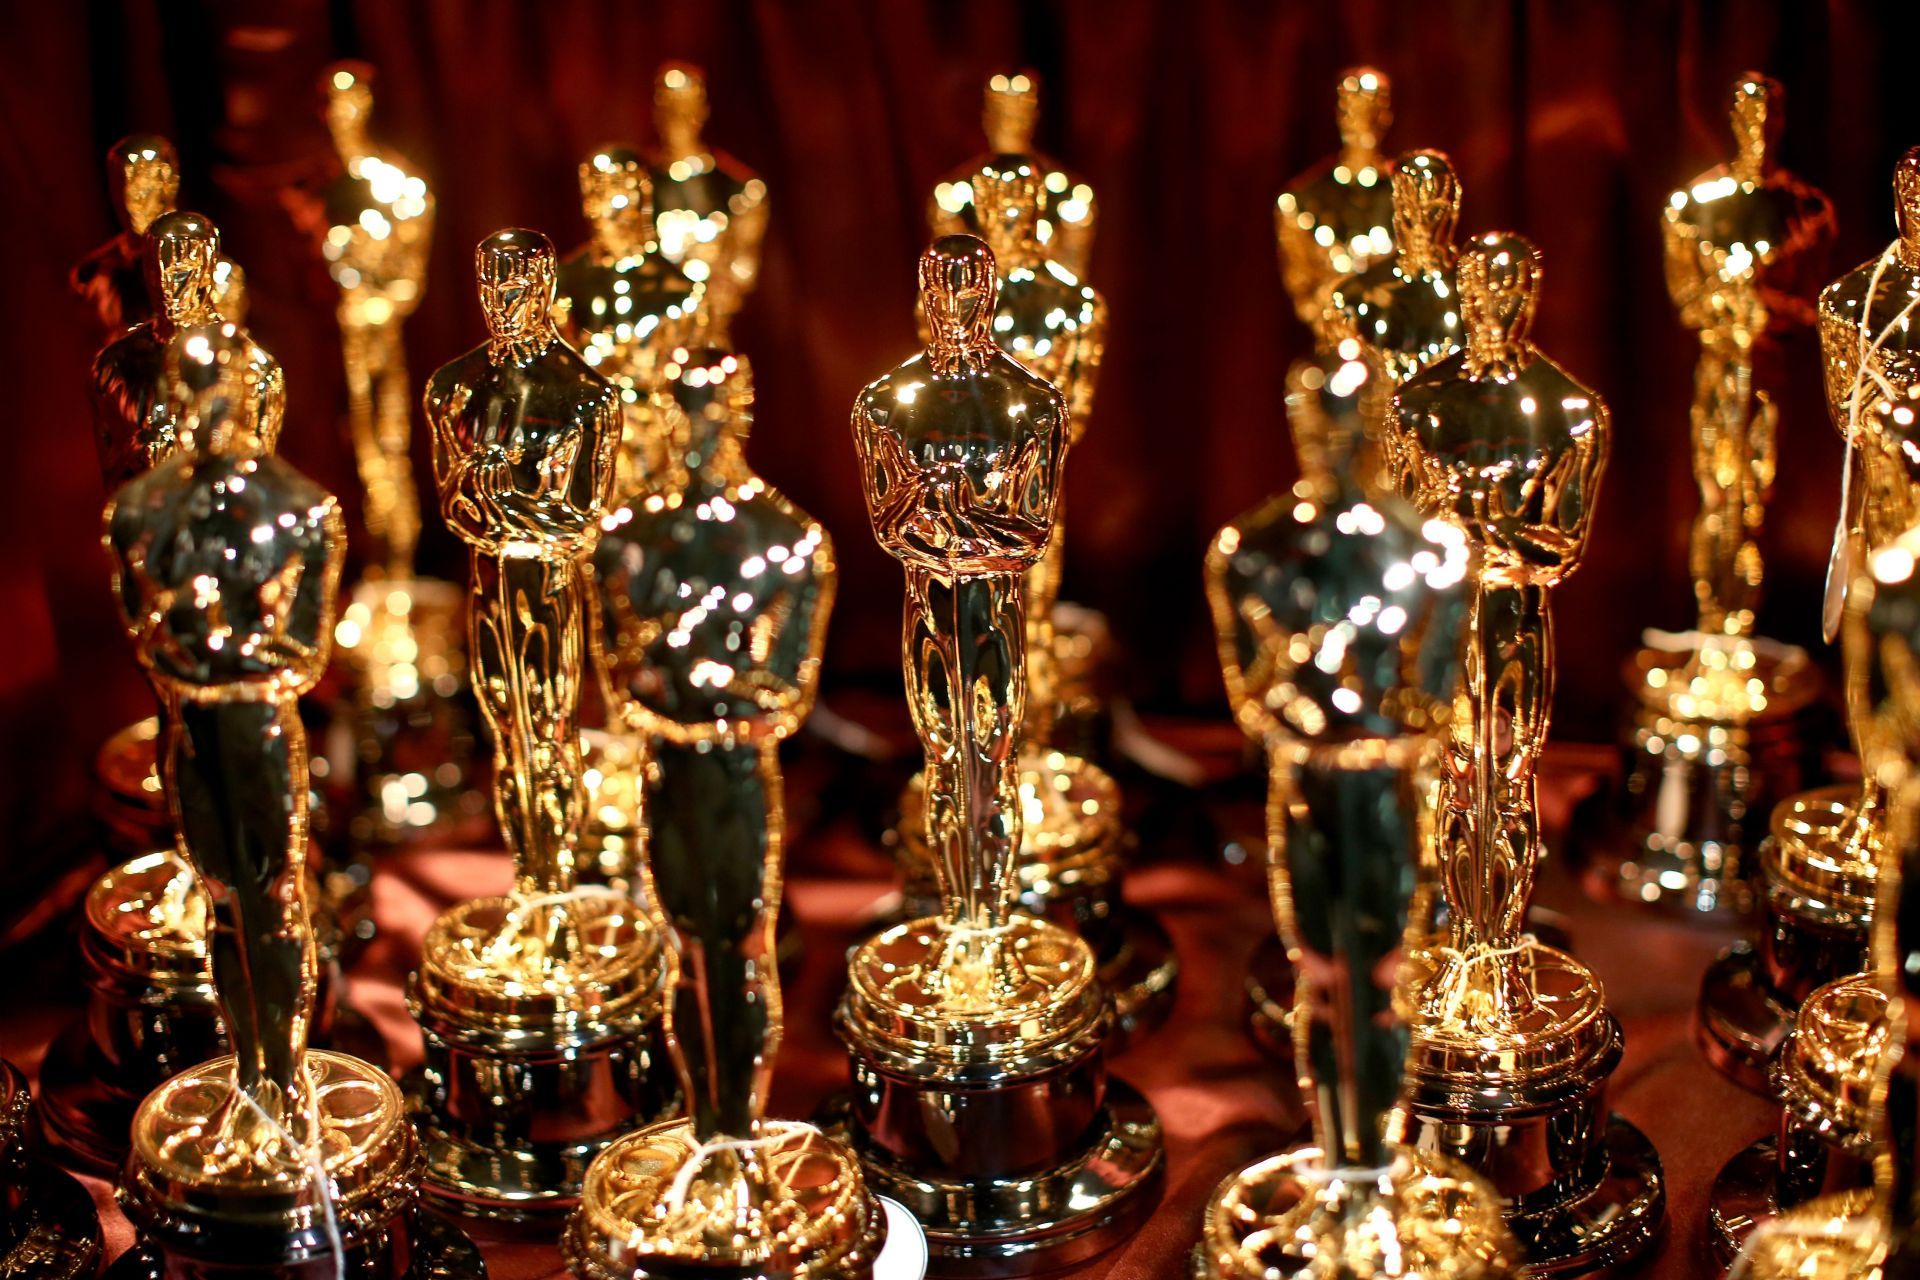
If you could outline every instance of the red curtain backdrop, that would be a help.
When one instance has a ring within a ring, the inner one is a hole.
[[[1464,174],[1464,228],[1522,230],[1542,248],[1546,272],[1539,344],[1610,399],[1617,437],[1586,567],[1557,597],[1561,674],[1557,736],[1601,740],[1615,732],[1619,665],[1644,626],[1690,622],[1684,534],[1696,500],[1686,458],[1690,346],[1663,294],[1657,218],[1668,191],[1729,153],[1725,105],[1731,79],[1751,66],[1789,88],[1782,160],[1834,196],[1841,226],[1834,275],[1891,238],[1890,164],[1920,133],[1910,48],[1894,27],[1903,4],[1446,2],[1244,3],[1102,0],[1069,3],[714,0],[698,3],[98,0],[8,7],[0,19],[0,133],[6,477],[0,498],[0,844],[19,871],[78,821],[86,761],[104,736],[148,705],[110,606],[85,386],[95,323],[63,283],[68,266],[113,230],[100,157],[110,140],[135,129],[171,135],[185,164],[184,203],[212,215],[252,282],[254,333],[286,366],[292,399],[282,452],[357,508],[330,287],[280,195],[330,162],[314,85],[325,62],[354,55],[377,66],[375,134],[428,174],[440,206],[427,299],[405,334],[415,382],[482,336],[471,280],[472,245],[503,224],[537,226],[566,247],[584,238],[573,174],[578,157],[609,139],[651,143],[651,76],[663,58],[687,58],[707,68],[713,107],[708,139],[756,167],[771,185],[772,221],[762,282],[736,329],[760,377],[753,463],[833,531],[845,573],[826,666],[826,700],[853,684],[897,688],[899,577],[868,532],[846,420],[856,390],[913,350],[912,273],[935,176],[980,150],[979,90],[992,71],[1031,66],[1044,81],[1040,143],[1094,183],[1104,212],[1090,277],[1109,298],[1114,325],[1091,431],[1070,464],[1067,595],[1107,611],[1128,657],[1126,688],[1143,706],[1224,713],[1198,572],[1209,534],[1294,475],[1280,396],[1285,365],[1306,343],[1278,283],[1271,204],[1284,179],[1333,149],[1332,90],[1340,69],[1365,60],[1391,73],[1396,119],[1386,149],[1445,148]],[[1820,400],[1816,344],[1802,334],[1785,351],[1780,480],[1766,529],[1766,633],[1816,643],[1819,584],[1837,502],[1840,445]],[[423,567],[460,578],[460,548],[430,519]],[[422,483],[430,475],[423,432],[414,450]]]

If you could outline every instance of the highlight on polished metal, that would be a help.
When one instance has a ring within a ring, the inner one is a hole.
[[[321,192],[312,230],[340,298],[337,312],[347,381],[350,436],[365,495],[365,522],[372,547],[368,559],[377,575],[399,583],[411,580],[421,517],[410,457],[413,403],[401,328],[423,298],[435,216],[435,200],[425,181],[402,155],[372,142],[367,129],[373,106],[371,66],[341,61],[324,70],[321,82],[325,119],[340,170]]]
[[[1548,728],[1555,668],[1550,593],[1579,567],[1612,434],[1605,402],[1536,349],[1530,338],[1541,272],[1533,246],[1518,236],[1497,232],[1477,239],[1456,267],[1464,347],[1398,388],[1387,425],[1405,489],[1427,515],[1453,523],[1477,550],[1464,679],[1442,767],[1438,843],[1449,930],[1427,953],[1418,983],[1405,1139],[1422,1150],[1453,1154],[1480,1169],[1508,1201],[1507,1220],[1532,1266],[1555,1270],[1594,1269],[1633,1257],[1651,1241],[1664,1215],[1664,1181],[1657,1153],[1637,1129],[1605,1109],[1605,1084],[1622,1053],[1622,1035],[1595,976],[1571,956],[1540,944],[1523,930],[1542,848],[1536,790],[1538,761]]]
[[[1206,1207],[1194,1273],[1211,1278],[1287,1275],[1497,1277],[1520,1275],[1520,1253],[1502,1221],[1500,1197],[1466,1165],[1449,1156],[1388,1141],[1386,1124],[1401,1096],[1410,1032],[1401,1017],[1404,950],[1427,941],[1415,909],[1425,836],[1422,778],[1430,773],[1457,684],[1469,562],[1466,540],[1451,523],[1423,519],[1397,497],[1366,491],[1351,464],[1365,437],[1352,416],[1325,438],[1305,481],[1223,528],[1207,557],[1206,577],[1222,667],[1236,720],[1269,758],[1269,875],[1275,919],[1302,976],[1291,1024],[1299,1081],[1314,1118],[1314,1143],[1259,1162],[1225,1179]]]
[[[660,67],[654,82],[654,119],[658,145],[649,158],[655,222],[662,255],[706,286],[707,341],[723,347],[729,340],[732,322],[756,284],[769,214],[767,184],[758,174],[727,153],[711,149],[702,136],[709,112],[705,75],[698,66],[672,61]]]
[[[190,866],[175,850],[175,833],[158,766],[165,710],[119,731],[102,747],[103,779],[132,843],[123,861],[95,882],[88,894],[79,938],[90,977],[89,1010],[55,1038],[42,1083],[41,1120],[66,1159],[91,1172],[110,1173],[125,1159],[130,1124],[139,1102],[183,1064],[217,1056],[226,1049],[208,966],[206,901]],[[162,308],[108,344],[95,360],[91,391],[103,480],[108,494],[179,452],[187,444],[169,345],[185,329],[218,322],[211,294],[211,274],[219,261],[218,230],[198,213],[166,212],[153,218],[144,237],[146,269]],[[236,328],[232,336],[246,351],[245,401],[234,405],[269,451],[278,436],[284,404],[284,383],[279,364]],[[332,1004],[322,999],[316,1030],[326,1029]]]
[[[824,529],[750,471],[744,452],[752,405],[751,373],[744,359],[717,348],[672,351],[664,368],[677,412],[670,456],[681,469],[608,514],[592,561],[605,637],[595,651],[613,714],[644,743],[643,895],[676,963],[664,1027],[689,1114],[629,1133],[595,1158],[562,1245],[571,1269],[589,1280],[625,1280],[633,1275],[867,1277],[885,1236],[885,1218],[851,1153],[809,1126],[768,1120],[764,1114],[784,1019],[773,935],[782,893],[785,834],[784,790],[778,750],[811,711],[836,577],[832,545]]]
[[[1709,1212],[1723,1260],[1730,1261],[1747,1235],[1773,1217],[1830,1190],[1869,1185],[1878,1136],[1871,1101],[1896,1040],[1884,984],[1869,966],[1869,935],[1880,895],[1879,872],[1888,856],[1889,797],[1878,769],[1866,767],[1860,785],[1825,787],[1790,797],[1775,808],[1772,839],[1761,847],[1765,916],[1752,973],[1769,1006],[1794,1020],[1767,1064],[1767,1087],[1784,1108],[1780,1135],[1762,1139],[1733,1158],[1716,1181]],[[1920,521],[1915,453],[1920,384],[1912,317],[1920,307],[1920,147],[1897,164],[1892,185],[1899,235],[1886,249],[1827,286],[1819,296],[1817,318],[1829,414],[1849,447],[1834,565],[1844,585]],[[1843,649],[1849,727],[1859,759],[1869,761],[1880,713],[1866,694],[1898,682],[1899,672],[1873,666],[1883,651],[1856,643]],[[1756,1051],[1774,1047],[1755,1035]]]
[[[334,1254],[352,1275],[391,1274],[410,1259],[409,1275],[426,1276],[451,1263],[484,1271],[476,1250],[456,1233],[417,1229],[411,1206],[420,1157],[397,1088],[377,1069],[358,1059],[308,1048],[317,1002],[317,960],[306,864],[308,828],[307,742],[297,700],[317,683],[328,661],[346,531],[335,499],[273,453],[254,427],[259,374],[251,341],[231,324],[181,329],[166,349],[180,447],[174,456],[120,488],[106,507],[106,539],[125,625],[164,709],[160,767],[179,841],[211,903],[210,962],[232,1055],[192,1067],[156,1089],[136,1113],[120,1201],[146,1243],[116,1263],[115,1276],[233,1265],[261,1275],[308,1275],[311,1263]]]
[[[1673,193],[1662,212],[1666,280],[1682,324],[1698,338],[1689,420],[1693,471],[1702,501],[1688,540],[1697,611],[1694,630],[1676,635],[1652,632],[1628,668],[1635,701],[1621,816],[1624,829],[1602,847],[1589,881],[1598,893],[1697,914],[1747,910],[1751,858],[1772,806],[1800,787],[1810,754],[1802,717],[1819,692],[1817,674],[1804,652],[1754,635],[1763,569],[1758,542],[1778,460],[1777,353],[1781,336],[1811,323],[1836,224],[1828,197],[1778,166],[1774,152],[1784,115],[1784,93],[1777,82],[1752,71],[1735,80],[1729,109],[1735,154]],[[1705,1046],[1716,1062],[1751,1083],[1762,1069],[1741,1046],[1740,976],[1721,974],[1702,1011],[1703,1025],[1725,1024],[1724,1034],[1708,1030]]]
[[[672,410],[663,370],[674,350],[693,344],[708,322],[714,294],[709,286],[664,252],[657,230],[651,181],[641,155],[625,146],[607,145],[590,155],[578,166],[582,207],[593,233],[591,239],[560,264],[553,315],[561,336],[617,391],[623,424],[612,498],[621,503],[650,484],[667,469]]]
[[[178,157],[170,141],[155,134],[132,134],[109,146],[105,159],[109,195],[121,230],[75,265],[70,275],[71,289],[94,308],[104,333],[112,337],[151,318],[157,308],[147,288],[145,234],[154,219],[175,209],[180,182]]]
[[[1849,661],[1849,702],[1861,740],[1863,770],[1888,798],[1889,811],[1876,884],[1886,907],[1874,916],[1870,980],[1887,1001],[1887,1035],[1867,1101],[1877,1156],[1873,1184],[1833,1190],[1785,1210],[1749,1234],[1730,1274],[1755,1280],[1832,1279],[1905,1275],[1915,1263],[1912,1224],[1916,1152],[1910,1134],[1920,1050],[1909,1009],[1920,992],[1920,942],[1912,935],[1920,886],[1920,735],[1920,685],[1913,680],[1920,654],[1920,527],[1910,527],[1862,556],[1844,602],[1842,634]],[[1919,159],[1910,152],[1901,167]]]
[[[621,429],[619,393],[554,327],[555,254],[540,232],[510,228],[487,237],[476,250],[476,274],[489,340],[435,372],[424,394],[443,518],[470,549],[469,643],[475,688],[494,753],[496,815],[516,871],[512,893],[458,903],[434,922],[408,1002],[426,1037],[426,1064],[413,1098],[428,1156],[425,1189],[445,1206],[466,1214],[511,1219],[571,1209],[589,1161],[605,1145],[666,1105],[656,1030],[665,965],[658,939],[630,901],[576,888],[584,801],[578,704],[587,658],[585,558],[593,552],[608,510]]]
[[[157,135],[134,133],[109,146],[105,159],[110,199],[121,230],[78,262],[69,275],[70,288],[93,308],[108,340],[152,318],[158,306],[147,282],[146,231],[156,218],[175,210],[180,180],[178,157],[170,141]],[[243,325],[246,318],[245,272],[232,259],[220,254],[215,260],[212,293],[214,306],[222,319]]]
[[[1361,416],[1368,433],[1387,454],[1387,466],[1404,471],[1407,461],[1393,457],[1394,436],[1384,428],[1394,390],[1420,372],[1459,350],[1465,330],[1455,273],[1461,187],[1450,161],[1441,151],[1426,150],[1403,153],[1394,161],[1390,177],[1392,221],[1387,249],[1330,284],[1315,337],[1343,359],[1327,379],[1340,378],[1340,399],[1353,395],[1356,384]],[[1356,347],[1365,367],[1364,374],[1346,369]]]
[[[1139,1096],[1106,1078],[1103,1047],[1113,1016],[1087,943],[1058,926],[1015,910],[1023,813],[1018,786],[1017,754],[1026,700],[1024,577],[1044,557],[1057,515],[1070,423],[1064,394],[998,349],[991,334],[999,286],[992,252],[973,236],[938,239],[920,258],[920,301],[930,334],[927,348],[861,391],[853,409],[853,430],[875,537],[905,568],[907,585],[903,664],[911,713],[925,749],[926,821],[940,897],[940,915],[896,925],[857,949],[836,1026],[851,1055],[853,1087],[845,1125],[875,1190],[905,1204],[926,1228],[936,1273],[986,1267],[1004,1275],[1067,1265],[1106,1248],[1135,1227],[1157,1196],[1164,1159],[1158,1119]]]
[[[928,224],[932,235],[967,234],[985,237],[986,227],[982,209],[975,203],[974,178],[981,173],[1026,168],[1040,179],[1041,205],[1034,233],[1049,258],[1080,279],[1087,274],[1097,222],[1097,206],[1093,187],[1032,146],[1039,115],[1039,77],[1029,70],[991,75],[985,87],[982,122],[988,145],[987,153],[948,175],[935,186],[928,207]]]

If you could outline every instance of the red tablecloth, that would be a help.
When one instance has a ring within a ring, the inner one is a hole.
[[[1136,1280],[1183,1279],[1204,1200],[1223,1175],[1297,1140],[1303,1123],[1293,1084],[1258,1052],[1243,1030],[1240,978],[1248,956],[1272,926],[1256,874],[1208,853],[1205,846],[1257,819],[1256,785],[1241,783],[1226,817],[1221,806],[1173,788],[1136,787],[1154,794],[1136,827],[1143,835],[1127,896],[1165,922],[1183,963],[1177,1001],[1168,1022],[1113,1061],[1113,1070],[1146,1092],[1164,1121],[1169,1161],[1163,1202],[1137,1236],[1071,1275]],[[1613,1106],[1645,1130],[1661,1152],[1669,1182],[1668,1231],[1631,1274],[1680,1280],[1706,1274],[1703,1217],[1708,1186],[1724,1160],[1773,1125],[1774,1108],[1716,1075],[1693,1044],[1692,1017],[1701,971],[1734,933],[1584,900],[1558,859],[1545,872],[1538,900],[1571,914],[1574,949],[1600,976],[1626,1032],[1626,1055],[1612,1082]],[[855,812],[884,802],[899,770],[875,765],[853,781],[812,749],[789,774],[796,835],[790,898],[807,941],[800,970],[787,988],[787,1029],[771,1108],[774,1115],[804,1116],[845,1080],[845,1059],[829,1028],[829,1014],[844,977],[843,953],[891,887],[891,861],[870,837],[878,812]],[[383,855],[373,894],[379,935],[351,969],[351,1000],[384,1032],[400,1070],[418,1061],[420,1041],[402,1003],[401,984],[433,915],[457,898],[505,890],[511,875],[503,853],[416,848]],[[77,986],[28,980],[4,996],[3,1051],[33,1074],[47,1041],[77,1005]],[[1593,765],[1607,754],[1573,747],[1550,755],[1544,795],[1550,840],[1564,828],[1574,799],[1593,785]],[[545,1240],[487,1240],[486,1251],[494,1280],[563,1276],[554,1246]],[[113,1255],[128,1245],[131,1234],[105,1182],[91,1180]],[[1224,725],[1189,738],[1221,760],[1236,756],[1236,739]]]

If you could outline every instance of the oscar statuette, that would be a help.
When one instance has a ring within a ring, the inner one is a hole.
[[[399,1089],[377,1068],[357,1058],[308,1047],[318,1002],[318,960],[307,858],[309,795],[307,741],[297,704],[326,668],[346,538],[336,499],[272,453],[253,427],[259,375],[256,347],[233,325],[202,324],[175,333],[166,352],[177,439],[173,455],[117,489],[105,512],[105,537],[125,626],[162,705],[161,771],[180,846],[209,902],[206,948],[231,1055],[188,1067],[149,1094],[135,1115],[118,1197],[141,1240],[107,1273],[114,1280],[228,1276],[437,1280],[486,1274],[478,1252],[458,1231],[417,1211],[421,1156]]]
[[[1361,392],[1373,372],[1356,337],[1337,337],[1326,322],[1328,293],[1339,280],[1364,271],[1392,254],[1393,203],[1389,160],[1378,151],[1378,142],[1391,121],[1390,84],[1384,73],[1363,66],[1346,71],[1335,90],[1341,150],[1295,177],[1275,201],[1275,227],[1282,280],[1298,317],[1313,335],[1313,353],[1292,362],[1287,370],[1285,400],[1288,424],[1306,490],[1317,490],[1330,482],[1376,489],[1381,485],[1381,458],[1363,430]],[[1285,945],[1276,934],[1263,940],[1250,959],[1245,981],[1250,1029],[1256,1042],[1271,1055],[1284,1060],[1293,1054],[1291,1022],[1295,979]],[[1434,884],[1430,851],[1420,857],[1425,883]]]
[[[1390,1276],[1492,1280],[1521,1274],[1519,1253],[1502,1220],[1500,1199],[1468,1166],[1448,1155],[1397,1145],[1383,1136],[1403,1088],[1410,1033],[1402,1018],[1404,953],[1425,940],[1414,912],[1424,833],[1422,793],[1458,683],[1469,551],[1457,527],[1423,519],[1399,498],[1366,490],[1355,479],[1355,457],[1366,441],[1355,414],[1330,420],[1309,478],[1222,529],[1208,555],[1206,576],[1222,667],[1236,720],[1270,760],[1268,871],[1276,923],[1302,975],[1291,1023],[1300,1087],[1314,1118],[1313,1143],[1261,1161],[1225,1179],[1207,1205],[1193,1273],[1204,1280]]]
[[[1064,522],[1057,520],[1052,540],[1025,583],[1027,687],[1024,735],[1017,761],[1023,822],[1017,868],[1020,908],[1078,932],[1094,949],[1100,979],[1113,999],[1116,1021],[1113,1046],[1156,1025],[1171,1008],[1178,974],[1178,959],[1157,920],[1125,904],[1123,889],[1127,835],[1122,819],[1120,786],[1105,769],[1053,742],[1060,697],[1054,623],[1064,563]],[[1036,235],[1044,189],[1039,176],[1022,160],[1005,169],[990,164],[974,174],[972,206],[996,263],[998,294],[990,332],[1001,350],[1060,390],[1067,401],[1070,445],[1082,440],[1090,414],[1106,333],[1106,307],[1099,294],[1045,254]],[[925,775],[920,773],[903,792],[898,833],[908,918],[933,915],[940,898],[926,826]]]
[[[940,914],[894,926],[856,949],[836,1027],[850,1054],[853,1086],[842,1125],[874,1191],[903,1203],[926,1228],[934,1274],[1013,1275],[1055,1269],[1091,1257],[1132,1231],[1157,1200],[1164,1162],[1159,1119],[1141,1097],[1106,1074],[1106,1045],[1114,1016],[1087,942],[1059,926],[1017,910],[1022,811],[1017,763],[1027,684],[1025,584],[1053,535],[1071,426],[1063,393],[1000,350],[991,333],[999,285],[992,253],[972,236],[937,240],[921,257],[918,288],[930,339],[925,350],[865,388],[854,403],[853,428],[873,531],[907,573],[903,664],[911,713],[925,751],[926,828],[940,894]]]
[[[1597,978],[1579,961],[1524,931],[1541,850],[1536,770],[1548,729],[1555,671],[1550,595],[1577,567],[1584,553],[1612,430],[1604,401],[1537,350],[1529,338],[1541,274],[1533,246],[1520,237],[1499,232],[1479,238],[1459,257],[1456,274],[1464,347],[1398,387],[1388,417],[1389,451],[1402,469],[1403,487],[1427,515],[1456,525],[1476,552],[1464,682],[1443,759],[1438,824],[1447,927],[1420,959],[1402,1140],[1418,1150],[1454,1156],[1479,1171],[1505,1200],[1508,1224],[1535,1274],[1581,1273],[1622,1263],[1648,1246],[1665,1216],[1665,1183],[1658,1156],[1641,1131],[1606,1108],[1606,1085],[1623,1052],[1623,1036]]]
[[[1805,651],[1755,634],[1763,569],[1759,538],[1776,468],[1782,339],[1811,325],[1836,226],[1828,197],[1778,166],[1773,152],[1785,116],[1780,84],[1751,71],[1735,81],[1730,99],[1734,155],[1673,194],[1662,213],[1666,279],[1682,324],[1698,337],[1690,421],[1692,467],[1702,500],[1687,542],[1698,615],[1693,630],[1678,635],[1651,631],[1626,671],[1632,699],[1615,821],[1588,853],[1587,885],[1596,894],[1693,915],[1749,911],[1751,863],[1770,826],[1778,846],[1759,860],[1776,872],[1804,860],[1800,832],[1832,823],[1834,810],[1776,811],[1815,766],[1807,716],[1814,711],[1821,681]],[[1750,954],[1710,975],[1702,999],[1703,1044],[1720,1067],[1753,1086],[1763,1069],[1748,1035],[1779,1041],[1778,1017],[1762,1032],[1742,1026],[1745,1005],[1755,1004],[1758,960]],[[1786,1018],[1806,988],[1789,995]]]
[[[770,1120],[764,1113],[784,1020],[774,941],[785,850],[784,792],[778,750],[811,710],[835,583],[832,545],[824,530],[749,470],[744,453],[753,397],[745,361],[718,348],[682,349],[663,365],[677,410],[671,451],[677,471],[611,513],[593,560],[604,637],[597,655],[614,715],[645,743],[646,787],[642,803],[644,897],[676,963],[664,1024],[689,1114],[631,1132],[596,1157],[562,1244],[569,1266],[583,1280],[869,1278],[886,1236],[885,1217],[851,1152],[810,1125]]]
[[[480,707],[494,752],[495,810],[516,871],[510,894],[466,900],[445,911],[430,929],[408,991],[408,1004],[426,1039],[425,1066],[413,1091],[414,1114],[427,1150],[426,1190],[442,1207],[504,1222],[560,1214],[575,1206],[589,1161],[617,1136],[656,1117],[673,1099],[658,1028],[668,963],[657,936],[631,900],[578,883],[579,845],[585,812],[578,707],[587,662],[586,573],[608,506],[621,439],[620,394],[554,327],[555,254],[541,233],[510,228],[487,237],[476,250],[476,275],[489,340],[435,372],[424,393],[443,517],[471,551],[468,645]]]
[[[730,339],[731,325],[757,281],[769,213],[766,182],[729,154],[710,149],[702,136],[709,112],[704,71],[688,63],[667,63],[659,69],[654,86],[654,121],[658,145],[649,158],[655,224],[662,256],[705,284],[706,340],[724,346]]]
[[[1748,1233],[1777,1214],[1831,1191],[1870,1184],[1877,1136],[1872,1117],[1882,1058],[1897,1043],[1886,986],[1869,967],[1868,946],[1886,848],[1889,796],[1867,759],[1876,711],[1861,691],[1887,684],[1887,674],[1855,664],[1873,661],[1880,651],[1854,645],[1843,650],[1849,724],[1864,776],[1856,787],[1829,787],[1791,797],[1775,809],[1775,837],[1760,848],[1764,914],[1751,965],[1750,1039],[1739,1042],[1765,1071],[1767,1090],[1783,1107],[1779,1132],[1735,1155],[1715,1182],[1709,1213],[1722,1262],[1730,1262]],[[1920,147],[1896,164],[1893,184],[1899,237],[1882,252],[1830,284],[1819,296],[1817,318],[1829,413],[1848,445],[1842,516],[1836,531],[1835,580],[1845,585],[1920,519],[1914,412],[1920,408],[1920,364],[1910,319],[1920,307]]]

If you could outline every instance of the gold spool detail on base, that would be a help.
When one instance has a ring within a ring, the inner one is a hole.
[[[1519,1272],[1497,1199],[1468,1170],[1432,1153],[1396,1149],[1393,1165],[1360,1177],[1361,1171],[1325,1169],[1319,1149],[1307,1147],[1271,1157],[1226,1178],[1209,1201],[1193,1263],[1194,1280],[1267,1280],[1272,1276],[1419,1277],[1423,1280],[1502,1280]]]
[[[318,1174],[305,1151],[291,1151],[233,1092],[233,1059],[216,1059],[175,1077],[146,1100],[136,1118],[120,1202],[144,1240],[108,1273],[112,1279],[153,1274],[205,1280],[242,1275],[297,1280],[335,1274],[330,1241],[336,1232],[345,1250],[348,1276],[420,1280],[485,1274],[478,1252],[458,1232],[417,1223],[411,1208],[421,1160],[398,1088],[381,1072],[356,1058],[314,1050],[306,1056],[305,1077],[312,1111],[291,1106],[293,1137],[315,1151],[331,1190],[331,1214],[317,1185]]]
[[[583,1188],[581,1206],[568,1223],[561,1247],[569,1268],[581,1280],[676,1280],[773,1275],[799,1280],[868,1280],[886,1237],[886,1218],[876,1198],[865,1188],[851,1154],[819,1132],[806,1127],[765,1140],[755,1155],[770,1184],[769,1199],[755,1218],[763,1233],[744,1239],[737,1232],[738,1215],[730,1202],[709,1200],[726,1192],[695,1177],[686,1198],[670,1206],[674,1181],[701,1149],[686,1121],[676,1120],[653,1125],[618,1140],[596,1160]]]
[[[1099,1253],[1130,1233],[1154,1206],[1163,1172],[1164,1153],[1159,1119],[1139,1095],[1105,1075],[1103,1043],[1112,1018],[1086,942],[1052,924],[1016,914],[989,947],[979,947],[979,934],[924,919],[897,926],[858,948],[836,1027],[852,1058],[853,1090],[838,1121],[874,1192],[902,1202],[927,1231],[932,1275],[1022,1276],[1065,1266]],[[1020,958],[1020,976],[1010,981],[993,959],[996,946]],[[957,945],[985,959],[976,966],[942,959]]]

